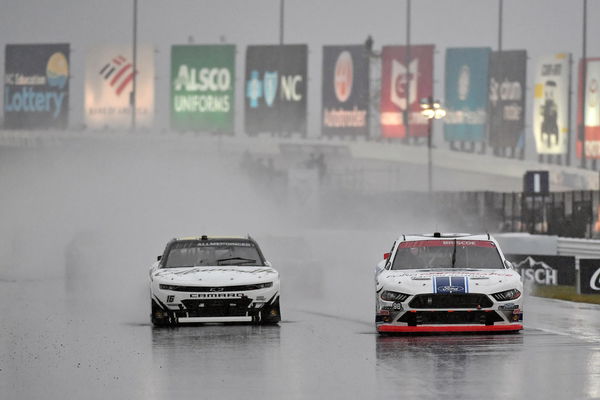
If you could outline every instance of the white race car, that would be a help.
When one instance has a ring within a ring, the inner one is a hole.
[[[184,323],[236,322],[251,322],[263,324],[275,324],[281,320],[279,301],[280,282],[278,273],[264,257],[257,243],[251,238],[209,237],[205,235],[200,237],[193,237],[174,239],[168,243],[162,256],[159,256],[150,269],[151,321],[156,326]]]
[[[376,285],[376,328],[379,333],[448,332],[518,331],[523,329],[523,286],[519,275],[505,258],[496,241],[488,235],[444,234],[437,232],[433,234],[415,235],[403,235],[395,241],[391,250],[377,266]]]

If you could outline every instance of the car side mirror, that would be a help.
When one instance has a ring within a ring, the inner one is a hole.
[[[270,261],[266,260],[265,261],[265,265],[269,267],[272,267],[272,263]]]
[[[388,260],[390,258],[391,254],[392,253],[384,253],[383,258],[384,260]]]
[[[506,267],[510,269],[515,269],[514,264],[511,262],[507,260],[505,260],[505,263],[504,261]]]
[[[157,257],[157,261],[161,261],[162,257],[162,255],[158,255]]]

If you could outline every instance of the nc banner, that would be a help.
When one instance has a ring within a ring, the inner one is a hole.
[[[24,45],[7,45],[5,50],[4,119],[4,127],[8,129],[66,129],[68,124],[69,96],[69,74],[70,66],[69,61],[70,49],[69,44],[28,44]]]
[[[171,49],[171,126],[174,130],[181,131],[213,132],[233,134],[234,128],[235,45],[173,45]]]
[[[561,53],[546,56],[538,60],[535,70],[535,78],[533,112],[533,131],[536,143],[536,149],[539,154],[566,154],[567,150],[569,134],[569,103],[570,81],[570,54]]]
[[[134,73],[136,76],[136,126],[150,127],[153,121],[154,107],[154,62],[153,47],[148,45],[137,46],[137,67],[135,72],[133,68],[131,47],[127,45],[115,46],[101,46],[90,51],[87,55],[85,71],[85,122],[88,127],[94,129],[112,128],[123,129],[131,127],[131,105]]]
[[[369,116],[369,56],[363,44],[355,46],[323,46],[322,103],[322,135],[341,135],[354,136],[363,135],[368,136]]]
[[[577,156],[581,158],[582,150],[582,134],[585,134],[585,146],[587,158],[600,158],[600,58],[587,58],[586,63],[585,104],[585,124],[583,124],[583,111],[584,107],[582,103],[583,79],[583,61],[580,61],[579,67],[578,92],[578,113],[577,124],[578,128],[577,149]]]
[[[308,50],[307,45],[263,45],[261,46],[248,46],[246,53],[245,88],[245,129],[248,134],[253,135],[263,132],[291,134],[296,133],[306,134],[307,88],[307,58]]]
[[[575,268],[575,257],[571,256],[533,255],[526,255],[508,254],[506,256],[513,264],[521,276],[523,281],[529,281],[538,285],[551,286],[562,285],[575,286],[576,273]]]
[[[447,114],[444,120],[444,136],[446,141],[486,141],[487,119],[488,77],[489,58],[491,50],[487,48],[451,48],[446,50],[445,73],[445,103]]]
[[[510,147],[514,148],[523,146],[524,132],[525,98],[526,84],[526,65],[527,57],[525,49],[512,51],[492,52],[490,58],[489,75],[490,79],[489,88],[489,144],[494,147]]]
[[[407,136],[407,127],[409,127],[409,136],[428,136],[428,120],[421,114],[420,105],[420,99],[433,95],[433,45],[418,45],[410,47],[410,59],[407,58],[407,48],[403,46],[384,46],[382,52],[382,70],[380,112],[380,120],[382,136],[390,138],[402,138]]]

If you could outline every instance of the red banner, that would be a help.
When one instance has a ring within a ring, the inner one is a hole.
[[[595,159],[600,159],[600,58],[589,58],[586,60],[585,111],[585,136],[586,158]],[[583,106],[582,102],[583,84],[583,60],[580,60],[579,67],[577,113],[577,125],[578,129],[577,142],[577,156],[581,159],[582,153],[583,115]]]
[[[408,116],[409,129],[408,136],[428,136],[428,121],[421,113],[420,100],[433,95],[433,45],[419,45],[410,47],[410,59],[407,58],[407,46],[384,46],[382,52],[382,75],[380,113],[380,120],[382,136],[389,138],[403,138],[407,136],[407,125],[404,118]]]

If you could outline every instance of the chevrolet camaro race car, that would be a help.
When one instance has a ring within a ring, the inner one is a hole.
[[[379,333],[445,332],[518,331],[522,329],[523,311],[523,286],[519,275],[505,258],[496,241],[488,235],[450,234],[444,235],[437,233],[422,235],[402,235],[394,244],[390,253],[386,253],[377,267],[376,282],[376,328]]]
[[[262,324],[275,324],[281,320],[279,301],[280,282],[278,273],[264,257],[257,243],[251,238],[241,238],[209,237],[205,236],[174,239],[168,243],[164,252],[150,268],[151,320],[155,326],[172,325],[184,323],[239,322],[252,322]]]

